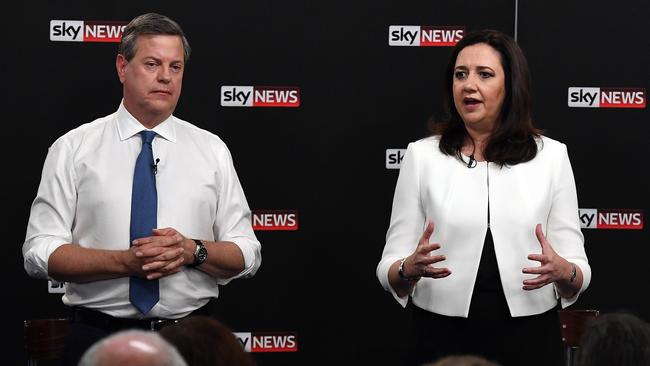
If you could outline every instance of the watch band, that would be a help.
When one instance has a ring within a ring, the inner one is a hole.
[[[400,260],[400,261],[398,269],[398,274],[401,280],[409,282],[417,281],[421,278],[420,276],[410,277],[406,276],[404,273],[404,265],[406,258],[404,258]]]
[[[573,283],[575,280],[577,275],[577,271],[576,266],[573,262],[572,264],[571,262],[572,268],[570,276],[570,283]]]

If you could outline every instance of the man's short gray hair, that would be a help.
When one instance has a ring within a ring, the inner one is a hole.
[[[184,50],[184,61],[187,62],[190,57],[191,49],[182,29],[175,21],[163,15],[155,13],[148,13],[139,16],[130,21],[124,30],[118,50],[118,53],[124,56],[128,62],[135,56],[137,49],[137,37],[141,35],[173,35],[181,37]]]

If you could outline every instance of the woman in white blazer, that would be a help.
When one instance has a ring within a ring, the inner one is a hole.
[[[533,125],[530,116],[530,77],[525,57],[513,38],[498,31],[487,30],[466,35],[453,49],[446,76],[446,97],[449,119],[434,124],[432,136],[409,144],[401,168],[395,191],[391,219],[381,260],[377,268],[377,275],[382,285],[405,308],[410,296],[413,307],[413,329],[410,336],[410,362],[417,365],[450,354],[477,354],[506,365],[562,365],[562,347],[557,312],[558,298],[562,307],[571,305],[587,287],[591,278],[591,270],[584,249],[584,239],[580,229],[575,183],[565,144],[543,136]]]

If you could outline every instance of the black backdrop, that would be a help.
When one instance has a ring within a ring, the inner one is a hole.
[[[105,3],[74,1],[23,2],[4,14],[3,31],[9,46],[2,58],[4,74],[10,85],[4,92],[3,197],[7,237],[4,259],[6,358],[22,364],[22,319],[65,316],[59,294],[48,294],[46,281],[30,279],[23,270],[21,250],[31,203],[35,195],[47,149],[58,136],[79,125],[115,111],[122,95],[114,67],[116,43],[58,42],[49,41],[49,20],[124,21],[151,10],[173,17],[184,28],[193,49],[176,115],[221,136],[229,147],[252,210],[297,210],[299,231],[258,231],[263,250],[263,265],[253,279],[236,281],[223,288],[214,310],[218,317],[238,332],[286,331],[298,333],[298,353],[255,354],[260,365],[337,364],[400,364],[410,317],[378,283],[374,272],[382,251],[398,169],[386,169],[386,148],[400,148],[426,135],[426,120],[440,110],[442,74],[449,54],[449,47],[389,47],[389,25],[462,26],[468,31],[491,27],[517,36],[532,69],[535,123],[548,135],[568,144],[582,208],[648,210],[646,151],[650,129],[647,108],[572,108],[567,105],[568,87],[648,88],[649,38],[647,22],[648,2],[642,0],[549,2],[517,1],[365,1],[309,2],[300,1],[176,2],[113,1]],[[650,320],[650,301],[645,293],[648,231],[642,230],[583,230],[594,277],[590,288],[573,307],[608,311],[628,309]],[[264,86],[297,86],[301,91],[299,108],[241,108],[220,106],[221,85]]]

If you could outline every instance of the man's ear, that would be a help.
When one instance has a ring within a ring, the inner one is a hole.
[[[125,78],[126,69],[128,64],[128,62],[125,57],[121,54],[118,54],[116,58],[116,68],[119,79],[121,83],[123,83]]]

